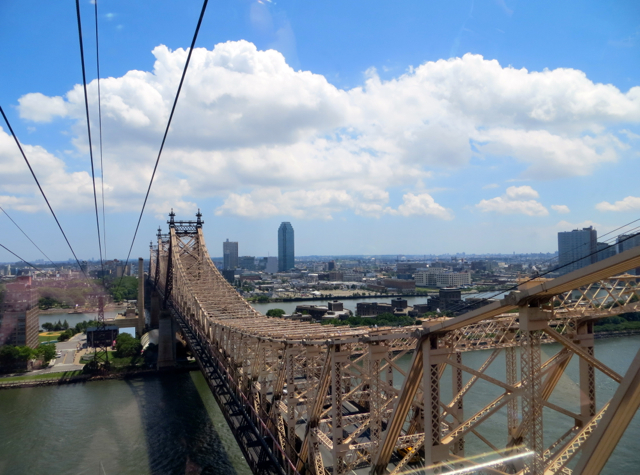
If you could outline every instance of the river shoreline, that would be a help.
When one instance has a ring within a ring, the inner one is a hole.
[[[369,299],[376,299],[415,297],[433,297],[439,295],[438,291],[429,291],[427,292],[403,293],[393,293],[370,295],[345,295],[321,294],[324,296],[279,298],[271,298],[265,302],[248,300],[251,303],[266,304],[270,303],[307,301],[322,300],[336,300]],[[483,294],[493,292],[503,292],[506,290],[495,290],[491,291],[462,291],[461,294],[464,295]]]
[[[98,309],[82,309],[82,311],[74,311],[74,308],[50,308],[45,310],[39,309],[39,315],[55,315],[60,314],[75,315],[96,313]],[[104,310],[107,311],[126,310],[128,304],[109,304],[104,306]]]
[[[200,369],[196,362],[188,365],[183,365],[171,368],[153,369],[141,369],[129,370],[101,375],[84,374],[72,376],[67,378],[62,377],[45,379],[46,378],[23,381],[18,381],[2,382],[0,378],[0,390],[5,389],[46,386],[60,385],[111,380],[121,380],[150,377],[168,374],[177,374],[195,371]],[[51,373],[53,375],[60,373]]]

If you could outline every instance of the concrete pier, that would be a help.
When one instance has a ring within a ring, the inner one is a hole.
[[[138,316],[138,320],[136,324],[136,333],[139,338],[141,337],[144,331],[145,325],[144,292],[144,259],[139,257],[138,262],[138,295],[137,302]]]
[[[162,368],[175,366],[176,362],[176,329],[175,324],[170,312],[165,310],[159,313],[159,331],[158,354],[158,361],[157,365],[158,369]]]

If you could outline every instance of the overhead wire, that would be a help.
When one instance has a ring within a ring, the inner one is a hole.
[[[124,267],[126,269],[138,232],[142,217],[144,213],[150,192],[167,137],[180,94],[185,78],[201,25],[207,6],[209,0],[204,0],[202,9],[194,33],[180,81],[166,127],[158,154],[144,200],[127,257]],[[120,281],[120,285],[124,276],[124,271]]]
[[[46,195],[43,190],[37,177],[10,123],[1,106],[0,107],[0,114],[2,115],[5,122],[21,153],[42,195],[61,232],[79,267],[83,274],[87,277],[86,271],[80,262],[76,254],[53,209]]]
[[[0,209],[7,217],[22,233],[38,250],[42,255],[56,267],[56,265],[40,248],[27,234],[13,219],[0,205]]]
[[[100,161],[101,179],[101,194],[102,200],[103,234],[104,256],[105,261],[107,258],[107,249],[106,226],[105,200],[104,189],[104,176],[103,153],[103,142],[102,125],[101,106],[100,65],[99,52],[98,7],[98,0],[94,0],[95,28],[96,54],[97,81],[98,101],[99,140]]]
[[[87,125],[88,141],[90,158],[93,189],[95,213],[99,248],[100,259],[101,263],[103,280],[104,280],[104,262],[102,252],[99,217],[95,179],[95,174],[93,152],[91,131],[86,78],[82,30],[80,6],[79,0],[76,0],[76,8],[80,50],[81,63],[86,117]]]
[[[9,249],[5,246],[1,244],[0,243],[0,247],[4,248],[7,251],[16,257],[29,266],[35,269],[36,270],[40,271],[40,269],[32,264],[25,260],[21,257]]]

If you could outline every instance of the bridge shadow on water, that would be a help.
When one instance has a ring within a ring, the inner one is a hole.
[[[211,417],[194,381],[189,373],[164,374],[151,378],[126,380],[134,395],[140,410],[140,415],[148,450],[149,472],[153,474],[169,474],[173,475],[190,474],[212,475],[217,474],[236,475],[237,473],[218,432],[214,426]]]

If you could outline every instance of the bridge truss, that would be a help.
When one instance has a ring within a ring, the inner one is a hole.
[[[414,327],[352,328],[266,317],[249,305],[214,267],[205,245],[200,212],[196,221],[175,221],[171,212],[168,234],[158,233],[158,246],[152,248],[150,275],[177,318],[213,390],[231,393],[243,406],[245,425],[236,425],[236,437],[255,473],[361,474],[442,473],[545,474],[599,473],[640,404],[640,355],[619,355],[632,363],[624,377],[598,360],[594,352],[593,323],[598,319],[640,310],[639,288],[635,277],[623,273],[640,265],[640,247],[550,281],[533,281],[499,301],[452,319],[431,320]],[[596,371],[619,385],[614,397],[604,405],[597,405]],[[578,377],[572,394],[554,397],[573,357],[578,360]],[[554,430],[545,430],[545,422],[552,418]],[[542,356],[541,344],[553,343],[546,352]],[[241,432],[251,429],[256,436],[247,438]],[[475,365],[466,360],[473,351]],[[258,445],[265,450],[251,452]]]

